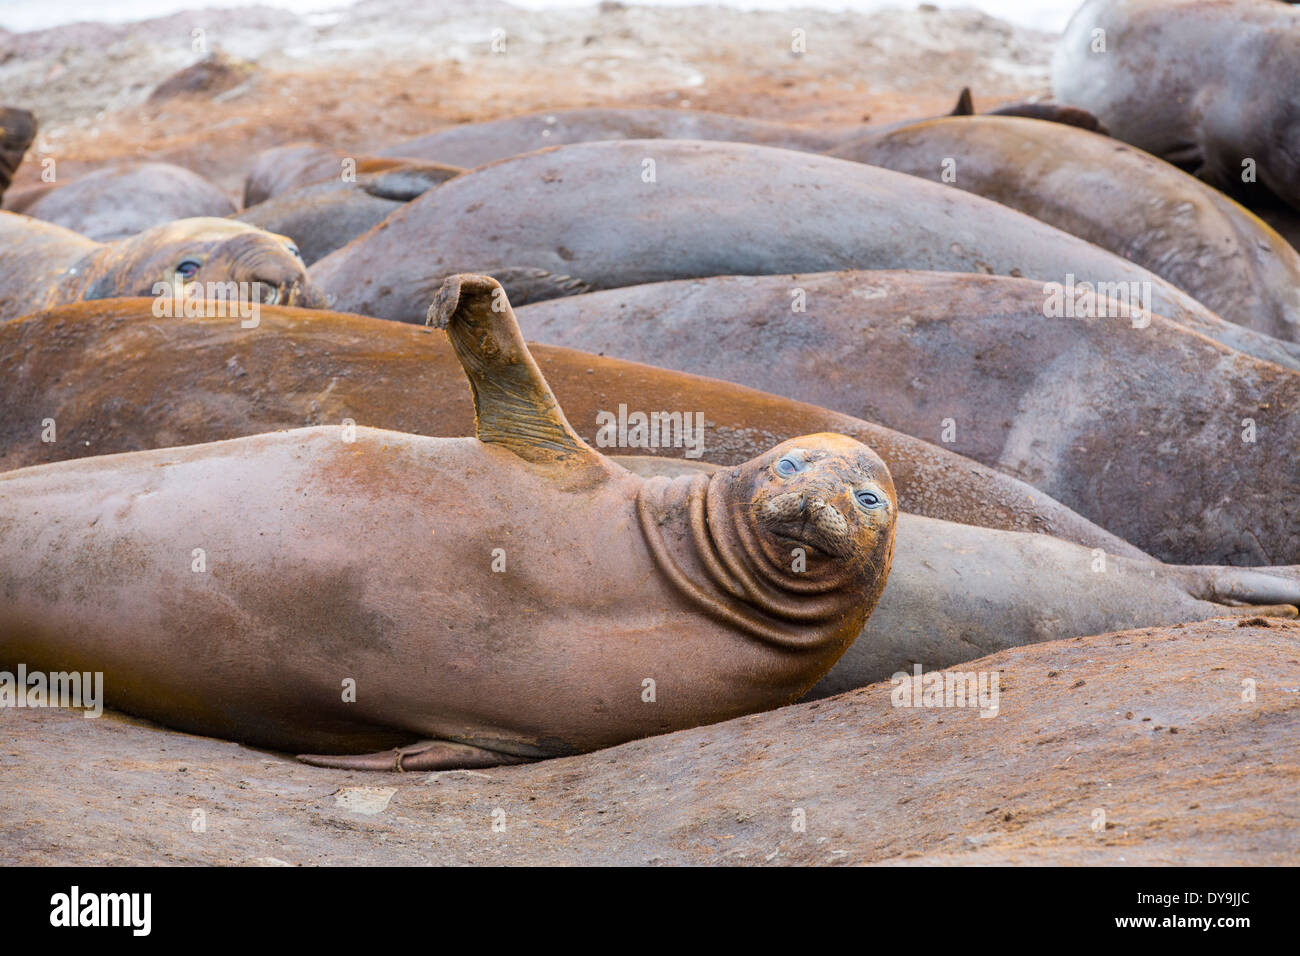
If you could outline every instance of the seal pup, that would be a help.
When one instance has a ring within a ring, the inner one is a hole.
[[[982,116],[921,121],[887,133],[865,133],[830,154],[954,186],[1008,206],[1130,260],[1183,289],[1226,320],[1287,340],[1300,340],[1300,253],[1254,214],[1215,189],[1147,153],[1086,130],[1006,116]]]
[[[26,215],[67,228],[98,242],[107,242],[128,237],[176,220],[228,216],[235,211],[234,203],[213,183],[189,169],[169,163],[151,162],[114,163],[43,192],[21,210]]]
[[[1019,478],[1158,557],[1179,563],[1300,564],[1300,472],[1293,463],[1300,444],[1300,375],[1224,347],[1157,314],[1134,323],[1124,303],[1102,301],[1097,315],[1044,314],[1043,285],[1029,280],[943,273],[882,271],[700,279],[637,286],[539,303],[518,310],[525,335],[534,340],[748,385],[884,425],[945,447]]]
[[[153,296],[159,282],[171,287],[235,282],[258,288],[261,303],[281,303],[311,307],[322,304],[290,239],[245,224],[218,218],[181,219],[111,243],[98,243],[68,229],[19,214],[0,211],[0,320],[64,303],[124,296]]]
[[[1131,262],[1023,214],[975,195],[861,163],[748,144],[656,140],[586,143],[539,151],[473,170],[408,203],[375,228],[311,266],[310,274],[333,308],[404,321],[422,321],[426,301],[446,275],[472,270],[496,276],[516,304],[597,290],[691,277],[891,268],[1023,276],[1064,286],[1074,282],[1134,283],[1151,310],[1250,354],[1300,370],[1300,344],[1282,341],[1224,321],[1186,293]]]
[[[334,426],[300,429],[223,442],[44,465],[0,477],[0,663],[104,671],[107,704],[182,729],[289,751],[335,752],[308,762],[350,769],[440,769],[509,763],[577,753],[778,706],[805,694],[856,637],[886,584],[898,509],[888,469],[870,448],[842,435],[800,437],[716,475],[644,480],[597,453],[574,433],[524,344],[497,282],[483,276],[457,276],[443,285],[430,308],[430,321],[445,330],[471,384],[477,438],[430,438],[361,427],[350,436]]]
[[[1300,9],[1270,0],[1089,0],[1075,12],[1059,42],[1052,61],[1052,87],[1057,100],[1095,112],[1117,138],[1184,167],[1217,188],[1249,197],[1259,185],[1295,208],[1300,208],[1300,108],[1295,95],[1300,86]]]

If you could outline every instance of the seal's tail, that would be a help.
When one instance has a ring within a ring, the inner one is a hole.
[[[0,107],[0,199],[12,182],[13,176],[35,137],[38,123],[31,112],[16,108]]]

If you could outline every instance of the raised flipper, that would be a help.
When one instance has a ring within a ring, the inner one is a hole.
[[[956,104],[949,115],[954,116],[969,116],[974,114],[973,100],[971,91],[969,87],[963,87],[960,93]]]
[[[0,109],[0,199],[11,184],[13,176],[23,159],[26,152],[35,138],[37,123],[33,114],[27,110],[5,107]]]
[[[298,755],[297,759],[309,765],[343,770],[400,772],[469,769],[530,762],[529,758],[497,752],[474,746],[439,740],[424,740],[407,746],[368,754],[346,755]]]
[[[1076,127],[1104,135],[1109,135],[1108,129],[1095,115],[1085,109],[1048,102],[1037,102],[1021,101],[997,108],[984,115],[1012,116],[1035,119]],[[964,87],[950,116],[976,116],[970,87]]]
[[[428,310],[426,324],[445,329],[470,383],[475,408],[477,436],[481,442],[502,446],[528,462],[539,463],[603,461],[602,457],[574,432],[527,348],[502,285],[489,276],[463,274],[446,278]]]
[[[428,190],[457,177],[464,172],[463,168],[430,162],[412,161],[405,165],[368,176],[362,186],[363,190],[374,197],[402,202],[407,202],[417,198]]]
[[[1300,611],[1300,565],[1255,568],[1242,568],[1229,566],[1189,566],[1176,569],[1186,577],[1188,591],[1195,598],[1230,606],[1233,612],[1258,616],[1296,617]]]

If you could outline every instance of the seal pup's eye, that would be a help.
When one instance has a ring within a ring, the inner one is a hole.
[[[196,259],[188,258],[183,260],[177,265],[175,270],[177,274],[183,278],[187,279],[193,277],[199,270],[202,264]]]
[[[287,248],[290,253],[296,258],[301,260],[300,249],[295,245],[288,245]]]
[[[873,509],[881,507],[885,504],[884,500],[878,495],[873,492],[864,490],[859,490],[854,493],[857,503],[865,509]]]
[[[785,477],[793,476],[803,469],[804,465],[802,461],[797,457],[793,455],[786,455],[777,461],[775,467],[778,474]]]

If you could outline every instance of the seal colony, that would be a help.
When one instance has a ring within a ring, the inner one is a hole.
[[[579,752],[792,702],[808,690],[855,639],[886,584],[898,509],[889,472],[872,450],[843,435],[797,437],[744,464],[711,476],[642,480],[595,451],[573,432],[523,343],[510,310],[493,310],[494,279],[466,275],[446,282],[430,309],[430,320],[447,331],[473,394],[477,439],[436,439],[360,427],[349,441],[331,426],[23,469],[0,476],[0,591],[11,596],[0,613],[0,660],[49,667],[72,658],[105,673],[109,704],[180,728],[288,750],[338,751],[341,756],[305,758],[328,766],[415,769],[480,766]],[[255,486],[247,521],[230,522],[222,503]],[[361,690],[353,707],[338,690],[349,679]],[[642,699],[647,678],[662,685],[653,705]],[[212,562],[197,572],[188,541]],[[515,572],[493,573],[494,550]],[[348,755],[401,744],[390,753]]]
[[[1293,65],[1295,13],[1254,0],[1089,0],[1061,39],[1052,77],[1056,100],[1012,103],[977,115],[968,89],[948,116],[818,128],[663,106],[558,109],[356,142],[284,142],[219,172],[119,154],[68,182],[37,182],[23,154],[49,145],[21,104],[0,113],[0,666],[103,671],[108,705],[177,728],[285,751],[328,769],[384,771],[482,767],[570,755],[870,685],[900,671],[948,666],[1018,645],[1216,618],[1259,619],[1300,615],[1300,516],[1295,459],[1300,440],[1300,254],[1246,205],[1293,235],[1297,113],[1265,68],[1285,78]],[[196,313],[158,315],[163,292],[227,283],[257,290],[261,311],[249,324],[221,314],[199,293]]]

